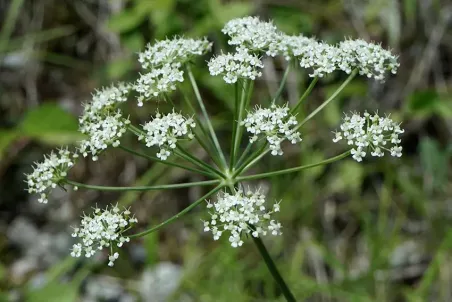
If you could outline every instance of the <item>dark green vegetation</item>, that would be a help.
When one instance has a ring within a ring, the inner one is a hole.
[[[207,36],[218,45],[226,45],[226,39],[219,31],[225,22],[235,17],[251,14],[273,19],[280,28],[289,33],[299,32],[333,42],[347,36],[379,41],[399,54],[401,66],[396,76],[389,76],[384,84],[357,78],[302,131],[303,142],[298,146],[287,145],[284,157],[265,160],[266,166],[255,167],[256,173],[313,163],[342,152],[341,146],[331,144],[332,131],[338,126],[342,112],[352,110],[389,112],[407,130],[402,137],[404,156],[398,160],[387,157],[358,164],[351,159],[291,175],[276,177],[267,182],[254,182],[269,190],[269,199],[282,199],[280,219],[284,227],[282,237],[264,240],[280,270],[299,301],[450,301],[452,272],[450,252],[452,248],[450,159],[452,154],[452,99],[450,93],[452,89],[452,6],[438,1],[391,0],[373,1],[278,1],[234,2],[174,0],[130,0],[121,9],[106,1],[49,1],[1,0],[0,67],[0,287],[5,298],[15,288],[30,301],[74,301],[93,276],[110,275],[131,293],[139,292],[136,282],[144,268],[151,268],[162,260],[182,264],[184,279],[172,298],[192,297],[193,301],[268,301],[283,300],[256,249],[249,241],[241,249],[233,249],[224,242],[213,242],[209,235],[204,236],[200,219],[206,217],[199,208],[179,221],[135,244],[145,248],[145,257],[124,254],[113,269],[101,265],[82,264],[62,254],[54,261],[36,266],[18,279],[13,273],[13,264],[36,246],[23,247],[9,237],[8,228],[19,217],[28,217],[39,231],[54,234],[61,230],[70,231],[69,225],[77,223],[79,214],[94,204],[105,205],[115,201],[132,207],[142,225],[157,224],[181,210],[206,192],[204,188],[158,192],[130,192],[126,194],[80,192],[55,196],[50,209],[37,208],[24,190],[23,173],[29,171],[31,163],[55,146],[78,141],[77,120],[81,103],[93,89],[117,80],[134,80],[137,71],[136,54],[149,41],[183,33],[188,36]],[[101,156],[99,162],[81,162],[71,171],[73,178],[88,183],[108,185],[150,185],[200,180],[179,170],[133,158],[118,148]],[[208,76],[206,64],[194,70],[223,145],[229,144],[231,133],[224,121],[232,115],[233,87],[224,85],[221,79]],[[270,92],[275,92],[285,67],[280,60],[266,65],[266,74],[256,85],[252,103],[268,104]],[[333,92],[344,75],[334,74],[317,84],[311,97],[306,100],[301,114],[307,115]],[[284,99],[295,102],[310,83],[306,72],[299,69],[289,75]],[[132,119],[144,123],[157,106],[163,111],[171,106],[163,102],[138,108],[133,101],[128,108]],[[52,212],[60,213],[61,203],[70,203],[70,218],[55,218]],[[31,281],[40,272],[45,272],[47,285],[39,288]],[[136,144],[134,138],[126,137],[124,145]],[[180,98],[179,103],[182,110],[185,103]]]

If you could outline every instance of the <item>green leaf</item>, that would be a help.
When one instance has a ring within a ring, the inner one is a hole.
[[[416,20],[415,21],[416,16],[417,4],[417,0],[404,0],[403,3],[403,11],[406,19],[409,24],[414,24]]]
[[[226,5],[222,5],[219,9],[214,12],[215,18],[219,24],[223,25],[230,20],[235,18],[242,17],[249,14],[253,8],[252,4],[244,2],[232,2]]]
[[[139,33],[138,32],[134,32],[134,33],[127,36],[123,38],[123,42],[126,47],[131,51],[136,52],[143,50],[145,43],[143,36]],[[133,64],[130,65],[133,66]]]
[[[17,137],[18,136],[16,131],[12,130],[0,129],[0,160],[1,160],[5,151],[9,146]]]
[[[432,186],[436,188],[440,188],[446,185],[447,181],[448,171],[448,164],[449,156],[446,151],[441,150],[437,142],[428,137],[423,137],[420,143],[420,154],[421,164],[425,173],[426,178]]]
[[[118,79],[122,77],[133,68],[134,64],[132,58],[123,58],[125,59],[120,59],[113,61],[107,65],[106,70],[106,72],[109,78],[114,79]]]
[[[74,302],[77,300],[78,292],[78,285],[73,283],[65,284],[60,283],[56,282],[52,282],[42,288],[28,292],[26,301],[33,302]]]
[[[40,106],[29,111],[18,126],[18,129],[22,135],[38,140],[44,143],[57,145],[73,143],[81,140],[85,137],[78,131],[78,122],[75,117],[55,104],[48,103]]]
[[[108,28],[115,32],[119,33],[123,33],[131,30],[137,27],[146,19],[147,15],[147,11],[140,9],[133,8],[131,9],[125,10],[118,14],[112,16],[107,24]]]
[[[432,90],[425,90],[423,91],[419,91],[414,93],[408,97],[407,108],[408,112],[415,114],[427,115],[431,115],[435,110],[435,108],[439,100],[439,97],[436,91]]]
[[[158,232],[154,232],[144,237],[144,243],[146,250],[146,264],[148,265],[152,265],[157,263],[159,258],[158,255]]]

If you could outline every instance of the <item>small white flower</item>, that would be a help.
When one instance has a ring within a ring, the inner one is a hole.
[[[231,54],[231,53],[219,55],[211,59],[208,63],[209,71],[211,75],[222,75],[225,82],[229,84],[237,82],[238,79],[243,78],[254,80],[262,75],[260,69],[264,67],[263,63],[260,58],[256,55],[249,53],[248,49],[242,47],[238,48],[236,53]]]
[[[347,115],[343,118],[343,122],[340,127],[340,131],[335,132],[335,138],[333,138],[333,142],[337,142],[343,139],[346,139],[348,145],[352,145],[353,147],[351,151],[352,156],[356,161],[361,162],[366,155],[369,148],[371,156],[378,157],[384,156],[385,151],[390,152],[391,156],[401,157],[402,153],[402,147],[398,144],[402,141],[398,138],[400,134],[404,133],[404,130],[400,128],[400,124],[396,123],[388,117],[381,117],[377,114],[371,115],[366,111],[363,116],[353,112],[351,116]],[[391,144],[393,145],[391,147],[387,146]]]
[[[233,19],[226,23],[222,31],[224,34],[229,35],[231,39],[227,43],[251,50],[253,52],[262,52],[274,57],[278,52],[278,45],[280,42],[282,34],[281,33],[272,22],[266,22],[261,20],[257,17],[248,16],[248,17]]]
[[[85,119],[80,125],[79,129],[82,133],[87,134],[89,138],[80,142],[79,151],[84,157],[91,155],[94,161],[98,159],[98,154],[109,146],[117,147],[120,143],[120,139],[126,131],[126,128],[130,121],[122,116],[121,112],[118,108],[116,112],[94,115],[89,119]]]
[[[264,236],[269,232],[273,235],[281,235],[281,224],[271,218],[273,213],[279,211],[279,204],[275,203],[272,210],[268,210],[265,204],[265,196],[258,191],[249,191],[245,193],[241,190],[232,195],[226,192],[218,194],[217,202],[208,204],[212,210],[211,214],[211,221],[204,221],[204,231],[211,231],[213,236],[214,240],[218,240],[224,232],[229,233],[229,241],[232,247],[237,247],[243,245],[242,234],[250,234],[255,237]]]
[[[353,69],[358,68],[360,74],[365,75],[369,78],[373,78],[377,80],[383,81],[385,77],[385,73],[388,71],[395,75],[400,64],[397,61],[397,57],[392,54],[389,50],[384,49],[378,44],[369,43],[360,39],[356,40],[346,40],[340,43],[338,47],[340,53],[341,59],[338,67],[347,73],[351,73]]]
[[[137,81],[133,86],[133,89],[139,93],[138,100],[138,106],[143,106],[143,101],[152,99],[157,97],[163,93],[167,93],[176,90],[176,86],[178,82],[183,82],[183,71],[179,69],[180,67],[180,63],[175,63],[169,64],[169,63],[159,68],[153,69],[148,73],[140,75],[139,79]]]
[[[115,261],[119,256],[119,252],[113,252],[114,246],[121,247],[124,242],[129,242],[130,238],[125,236],[122,234],[132,226],[136,222],[136,218],[130,215],[130,211],[126,208],[123,212],[116,206],[112,206],[103,210],[95,207],[94,212],[91,216],[84,215],[81,221],[80,227],[74,229],[72,236],[80,239],[81,243],[74,244],[72,249],[71,256],[74,257],[81,257],[82,254],[88,258],[94,255],[97,250],[101,250],[105,248],[110,248],[109,262],[108,265],[113,266]]]
[[[281,144],[283,140],[288,139],[293,144],[301,141],[300,135],[301,134],[294,129],[298,122],[295,117],[290,114],[288,105],[287,104],[283,106],[272,105],[271,108],[265,108],[257,107],[253,112],[249,112],[246,118],[241,123],[251,135],[250,140],[251,143],[256,141],[261,136],[265,136],[270,147],[272,155],[282,155]]]
[[[29,174],[26,174],[27,179],[28,191],[30,194],[35,193],[40,195],[39,202],[42,203],[47,203],[48,201],[47,197],[51,190],[62,183],[62,182],[67,175],[68,170],[73,166],[78,155],[70,152],[67,148],[60,148],[57,153],[51,152],[50,155],[45,156],[43,161],[35,164],[33,168],[33,172]]]
[[[212,44],[206,38],[200,39],[194,39],[179,37],[174,37],[176,38],[159,41],[152,45],[148,44],[145,50],[139,54],[139,58],[138,60],[144,69],[149,69],[153,70],[157,68],[160,68],[166,65],[171,65],[175,63],[183,64],[197,56],[203,55],[211,49]]]
[[[196,125],[193,119],[185,117],[179,113],[174,112],[173,108],[173,112],[165,115],[163,115],[157,112],[155,117],[149,122],[144,125],[143,129],[147,134],[143,137],[138,138],[140,139],[144,139],[147,147],[158,146],[160,149],[156,156],[162,160],[166,160],[171,155],[171,151],[176,148],[177,141],[182,138],[192,139],[194,137],[192,130]]]
[[[119,144],[119,139],[126,130],[126,125],[130,123],[127,118],[122,117],[122,112],[117,107],[122,103],[126,101],[131,88],[130,84],[119,83],[119,85],[107,87],[97,91],[93,95],[92,100],[88,103],[84,104],[84,111],[82,115],[79,119],[79,131],[89,137],[80,143],[79,152],[85,157],[91,154],[93,160],[97,160],[98,154],[109,146],[117,147]]]
[[[159,41],[152,45],[148,44],[145,51],[139,53],[139,61],[144,69],[150,70],[149,72],[141,75],[137,82],[133,85],[133,89],[139,93],[138,101],[138,105],[142,106],[144,101],[156,98],[163,93],[167,93],[176,90],[176,86],[178,82],[183,82],[183,72],[181,69],[182,65],[193,59],[196,56],[203,55],[211,49],[212,43],[208,42],[206,38],[198,40],[180,37],[174,37],[176,38]]]
[[[84,112],[81,118],[81,121],[88,119],[94,115],[98,115],[103,113],[107,113],[115,110],[118,104],[127,101],[127,97],[130,91],[130,85],[125,83],[120,82],[116,85],[112,85],[95,91],[92,96],[92,100],[88,103],[84,105]]]
[[[313,77],[322,77],[326,74],[334,72],[337,68],[338,62],[340,62],[341,58],[339,50],[335,47],[326,43],[317,41],[313,38],[308,38],[302,35],[294,36],[284,35],[279,46],[279,53],[284,56],[287,60],[291,60],[292,58],[296,58],[302,68],[312,69],[314,71],[308,76]]]

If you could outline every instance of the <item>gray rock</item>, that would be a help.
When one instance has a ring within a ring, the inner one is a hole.
[[[39,233],[39,231],[31,221],[27,218],[20,216],[18,216],[10,225],[7,231],[7,236],[10,242],[18,246],[23,249],[27,249],[31,247],[35,243]]]
[[[152,268],[144,271],[139,284],[139,288],[143,301],[164,302],[172,295],[179,286],[182,278],[182,268],[178,265],[168,262],[161,262]]]

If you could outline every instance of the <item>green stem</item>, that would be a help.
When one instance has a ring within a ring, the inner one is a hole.
[[[249,142],[248,143],[244,151],[237,162],[236,166],[239,167],[241,166],[242,162],[243,162],[250,151],[252,147],[253,143]]]
[[[258,154],[252,158],[245,164],[244,163],[243,168],[240,169],[240,174],[243,173],[253,166],[255,164],[271,150],[269,149],[265,149],[267,150],[262,149],[262,151]]]
[[[259,179],[269,177],[271,177],[284,174],[296,172],[307,169],[322,165],[324,165],[337,161],[346,157],[350,155],[350,151],[347,151],[343,153],[334,157],[327,159],[317,163],[305,165],[297,167],[281,170],[277,171],[258,174],[254,175],[246,176],[242,176],[237,178],[237,181],[242,181]]]
[[[315,77],[311,82],[310,84],[297,103],[294,108],[292,108],[290,113],[293,115],[294,114],[297,112],[302,103],[309,95],[316,84],[319,78],[317,77]]]
[[[248,159],[239,167],[234,171],[233,178],[241,174],[244,170],[246,167],[246,170],[251,162],[252,162],[258,157],[260,158],[268,152],[269,150],[264,151],[267,145],[267,144],[266,140],[265,142],[260,148],[250,155]]]
[[[211,147],[206,145],[205,141],[211,142],[209,141],[211,140],[206,140],[207,133],[201,121],[198,117],[194,108],[191,103],[188,99],[183,91],[184,90],[180,90],[182,91],[184,100],[190,109],[193,113],[193,117],[197,125],[201,129],[202,135],[198,130],[197,132],[195,127],[194,131],[195,137],[196,140],[206,152],[213,161],[217,167],[221,168],[221,162],[218,156],[215,152],[212,151]]]
[[[9,1],[10,4],[7,11],[4,16],[5,20],[3,24],[2,29],[0,33],[0,52],[1,54],[4,50],[6,45],[8,44],[10,36],[14,29],[14,26],[19,15],[21,11],[21,8],[23,4],[24,0],[12,0],[14,1]]]
[[[276,103],[276,102],[280,97],[284,89],[285,85],[286,82],[290,71],[290,62],[289,62],[284,72],[283,76],[281,80],[280,85],[272,101],[272,104]]]
[[[235,93],[234,104],[233,124],[232,137],[231,141],[230,160],[230,171],[233,167],[233,163],[236,146],[235,145],[235,138],[237,134],[238,122],[239,108],[240,104],[239,99],[239,82],[237,81],[234,86]]]
[[[131,132],[138,136],[142,136],[145,137],[146,135],[146,133],[144,131],[137,127],[132,124],[129,124],[127,127]]]
[[[287,301],[292,302],[296,301],[294,296],[285,282],[278,270],[274,262],[262,241],[259,237],[251,236],[256,246],[268,268],[273,277],[275,281],[278,285],[282,293]]]
[[[80,183],[70,180],[65,180],[66,183],[75,186],[82,188],[103,191],[143,191],[166,190],[171,189],[186,188],[196,186],[205,186],[220,183],[220,180],[214,180],[194,182],[189,183],[173,184],[165,185],[145,186],[125,187],[121,187],[103,186],[86,184]]]
[[[319,112],[333,100],[334,100],[339,93],[343,90],[345,86],[347,86],[350,81],[355,77],[359,70],[355,69],[335,92],[323,103],[317,108],[300,123],[295,128],[294,130],[297,130],[313,117]]]
[[[259,251],[262,257],[273,277],[285,297],[287,301],[296,301],[293,295],[285,282],[277,269],[275,264],[273,260],[269,254],[265,246],[260,238],[258,237],[251,236]],[[229,188],[232,194],[236,193],[235,187],[232,185],[228,185]],[[254,231],[255,229],[253,225],[248,224]]]
[[[234,134],[234,137],[232,145],[233,148],[231,153],[230,166],[231,168],[234,167],[235,162],[240,143],[241,135],[241,123],[243,119],[245,109],[245,105],[247,97],[247,93],[250,86],[251,82],[245,79],[241,93],[240,101],[238,105],[238,108],[236,108],[237,115],[235,118],[234,123],[236,123]]]
[[[217,175],[225,179],[225,175],[213,167],[202,161],[193,156],[178,145],[174,151],[175,154],[194,164],[199,167],[204,169]]]
[[[177,214],[168,219],[161,223],[149,229],[139,233],[130,235],[127,237],[131,238],[135,238],[144,236],[149,234],[171,223],[185,214],[197,206],[201,203],[206,199],[221,189],[224,185],[220,184],[199,199],[183,210]]]
[[[187,72],[197,100],[198,102],[205,119],[206,119],[206,123],[217,151],[220,156],[223,166],[224,169],[228,168],[227,167],[227,163],[217,137],[210,120],[209,116],[207,112],[200,94],[199,89],[196,83],[196,81],[190,67],[187,63],[186,68],[187,66]]]
[[[204,175],[207,176],[211,177],[215,177],[215,175],[209,172],[190,167],[184,165],[171,162],[170,162],[166,160],[164,161],[156,157],[152,156],[142,153],[136,151],[122,145],[120,145],[119,148],[124,150],[125,151],[135,155],[138,156],[157,162],[170,166],[178,167],[179,168]]]

